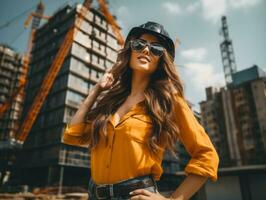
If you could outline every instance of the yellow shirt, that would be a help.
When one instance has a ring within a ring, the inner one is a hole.
[[[99,144],[91,152],[91,175],[93,180],[98,184],[105,184],[118,182],[127,179],[149,174],[152,174],[158,181],[163,171],[161,165],[163,157],[163,150],[161,150],[157,157],[152,156],[146,147],[145,142],[149,136],[152,127],[151,118],[145,113],[143,101],[130,108],[132,109],[122,117],[116,127],[114,124],[114,115],[109,119],[107,128],[108,136],[108,146],[105,141],[100,139]],[[186,174],[191,173],[211,178],[213,181],[217,181],[217,173],[219,158],[216,151],[204,129],[198,122],[184,99],[176,95],[175,102],[175,115],[180,131],[180,140],[183,144],[190,155],[191,159],[184,170]],[[91,120],[86,122],[67,126],[63,136],[63,142],[67,144],[72,145],[87,147],[88,143],[84,144],[81,140],[83,134],[89,134],[91,129]]]

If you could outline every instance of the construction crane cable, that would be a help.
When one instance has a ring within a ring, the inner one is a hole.
[[[19,19],[21,19],[21,15],[22,16],[26,14],[31,10],[36,7],[37,4],[35,4],[35,5],[31,7],[19,14],[13,18],[11,19],[7,22],[1,25],[0,26],[0,30],[9,26],[14,22]]]

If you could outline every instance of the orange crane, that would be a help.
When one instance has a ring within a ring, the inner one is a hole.
[[[28,79],[26,79],[29,67],[30,55],[32,48],[32,42],[34,38],[35,32],[39,25],[41,19],[49,19],[49,17],[47,16],[43,16],[44,9],[44,5],[40,0],[40,2],[37,7],[36,12],[32,12],[27,19],[24,24],[24,26],[26,29],[33,18],[33,20],[30,35],[28,42],[27,52],[26,53],[22,58],[22,69],[21,74],[19,78],[19,81],[18,86],[7,101],[3,104],[0,107],[0,116],[1,118],[8,109],[9,109],[12,104],[13,100],[18,96],[21,96],[23,100],[24,98],[24,91],[27,80]]]
[[[111,25],[115,35],[116,35],[117,41],[118,39],[118,44],[122,45],[124,44],[124,40],[122,35],[120,31],[120,29],[113,16],[109,11],[107,7],[107,4],[105,0],[98,0],[99,6],[100,6],[100,10],[105,16],[107,20]]]
[[[77,21],[70,29],[67,33],[57,54],[56,55],[54,60],[50,68],[45,77],[38,93],[35,97],[31,106],[23,122],[16,137],[16,141],[18,145],[23,145],[23,144],[27,137],[34,122],[35,121],[43,103],[49,92],[58,73],[71,46],[76,33],[75,29],[80,27],[91,5],[92,0],[85,0],[82,7],[81,11],[78,15]],[[119,28],[115,20],[108,10],[106,4],[106,0],[98,0],[100,6],[100,10],[103,12],[106,17],[108,23],[110,23],[115,34],[118,39],[120,45],[122,45],[124,41]]]

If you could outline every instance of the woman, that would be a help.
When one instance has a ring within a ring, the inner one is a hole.
[[[183,88],[174,64],[175,51],[174,44],[162,25],[152,22],[148,22],[140,26],[132,28],[126,39],[125,46],[118,55],[117,62],[109,72],[105,74],[83,102],[67,127],[63,137],[64,143],[72,145],[91,147],[91,178],[89,186],[90,199],[150,199],[155,200],[166,199],[158,191],[154,180],[159,180],[163,171],[161,165],[164,149],[175,150],[175,145],[178,140],[183,143],[191,158],[185,169],[187,177],[171,196],[170,199],[189,199],[210,177],[214,182],[217,178],[217,171],[219,159],[211,141],[202,127],[197,121],[184,99]]]

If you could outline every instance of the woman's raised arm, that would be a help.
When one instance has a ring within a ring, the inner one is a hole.
[[[77,111],[71,120],[69,124],[69,125],[81,123],[85,121],[85,118],[88,111],[90,110],[98,96],[102,91],[110,88],[113,82],[113,77],[111,73],[106,73],[90,92],[90,93],[86,98],[80,105]]]

